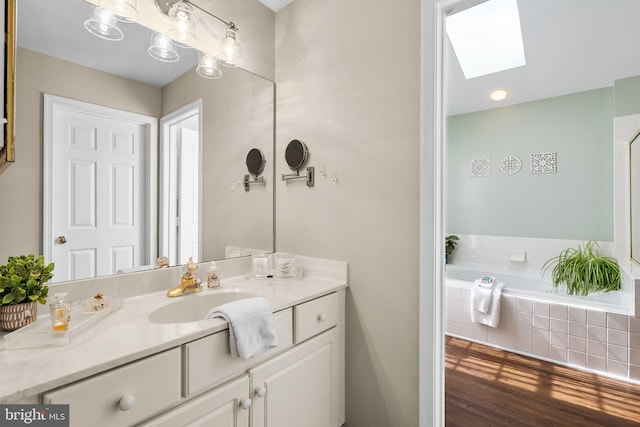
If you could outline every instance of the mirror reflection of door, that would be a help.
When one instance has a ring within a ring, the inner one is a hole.
[[[148,130],[156,125],[154,118],[45,94],[45,115],[44,136],[46,170],[45,174],[44,253],[46,258],[56,264],[56,281],[81,279],[105,275],[151,263],[151,259],[155,256],[155,244],[148,240],[149,231],[146,212],[151,209],[147,182],[149,150],[149,141],[153,133]]]
[[[201,212],[201,105],[201,101],[196,101],[161,119],[161,197],[162,205],[160,239],[161,255],[169,257],[170,265],[185,264],[190,258],[195,262],[200,262],[202,255],[200,218]]]

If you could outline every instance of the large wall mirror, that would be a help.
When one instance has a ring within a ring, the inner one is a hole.
[[[147,53],[154,31],[135,22],[117,22],[123,37],[118,41],[100,39],[84,28],[96,3],[82,0],[19,0],[17,4],[16,95],[15,133],[17,162],[0,177],[0,194],[4,205],[0,217],[6,229],[0,243],[0,263],[10,255],[45,252],[62,248],[71,253],[56,268],[58,281],[106,275],[152,267],[157,256],[169,256],[171,265],[181,264],[188,255],[202,262],[247,254],[243,248],[273,251],[274,83],[243,69],[222,67],[223,77],[209,80],[195,73],[199,49],[177,46],[178,61],[161,63]],[[265,184],[243,192],[246,153],[253,148],[258,148],[266,155]],[[106,241],[96,233],[96,223],[108,222],[112,227],[105,234],[137,235],[137,244],[115,243],[99,248],[91,242]],[[140,23],[148,21],[150,15],[159,22],[166,20],[151,1],[138,1]],[[171,237],[190,228],[193,237],[170,249]],[[201,15],[199,35],[211,31],[219,23],[210,23]],[[107,151],[91,153],[105,133]],[[134,153],[143,155],[132,163],[120,154]],[[74,148],[86,157],[64,157]],[[139,147],[132,134],[147,138]],[[97,261],[97,252],[107,253],[105,259]],[[98,163],[108,157],[106,169]],[[120,130],[122,126],[133,126],[133,130]],[[97,126],[93,121],[97,116],[102,121]]]
[[[448,36],[446,40],[446,104],[447,108],[445,217],[447,232],[485,236],[502,236],[554,239],[614,241],[614,174],[625,173],[614,169],[614,117],[640,113],[640,57],[637,53],[637,25],[633,19],[640,14],[640,2],[632,0],[600,1],[562,0],[516,0],[499,2],[517,4],[526,64],[467,78]],[[468,3],[486,5],[493,2],[461,1],[450,11],[450,17],[473,10]],[[500,102],[490,99],[491,91],[506,88],[508,97]],[[472,19],[464,24],[466,29],[485,24]],[[489,63],[484,52],[479,57],[485,65]],[[502,39],[513,41],[511,36]]]

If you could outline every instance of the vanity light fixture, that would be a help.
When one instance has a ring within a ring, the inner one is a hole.
[[[150,56],[159,61],[164,62],[175,62],[179,60],[179,55],[175,45],[171,39],[166,35],[156,32],[152,36],[148,52]]]
[[[494,101],[501,101],[505,99],[509,96],[509,91],[505,89],[499,89],[492,91],[490,94],[490,98]]]
[[[163,14],[173,20],[180,19],[183,23],[188,9],[190,18],[195,26],[195,17],[191,10],[196,9],[205,14],[215,19],[225,25],[225,30],[221,41],[222,49],[216,56],[217,61],[223,65],[231,67],[237,67],[242,64],[241,47],[241,43],[239,37],[239,28],[232,22],[228,22],[222,19],[192,2],[188,0],[155,0],[156,5]],[[177,32],[180,24],[177,29],[172,30],[167,34],[179,44],[189,44],[189,42],[181,39],[181,35]],[[195,28],[192,30],[195,39]]]
[[[117,16],[123,18],[127,20],[135,20],[138,14],[137,9],[137,4],[136,0],[101,0],[101,6],[105,9],[110,11]]]
[[[214,79],[218,78],[222,76],[222,72],[219,68],[216,59],[213,55],[200,51],[198,65],[196,69],[197,74],[205,78]]]
[[[191,5],[186,0],[179,0],[172,4],[168,12],[168,15],[174,23],[175,27],[168,31],[167,35],[178,43],[185,46],[192,44],[196,41],[196,22]]]
[[[237,67],[242,64],[241,49],[241,43],[239,39],[237,26],[232,22],[228,22],[222,41],[222,51],[218,54],[217,59],[222,65],[233,67]]]
[[[100,7],[93,7],[90,17],[84,23],[85,28],[94,35],[103,39],[113,41],[118,41],[123,39],[123,34],[119,27],[118,22],[114,14],[107,10]]]

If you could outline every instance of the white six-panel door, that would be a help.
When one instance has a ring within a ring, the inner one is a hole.
[[[56,263],[55,276],[57,281],[78,279],[113,274],[120,270],[151,263],[153,244],[150,240],[149,216],[150,204],[149,166],[151,126],[155,126],[156,119],[57,97],[46,96],[45,105],[45,162],[49,167],[45,177],[45,197],[48,201],[45,206],[44,248],[45,257]]]

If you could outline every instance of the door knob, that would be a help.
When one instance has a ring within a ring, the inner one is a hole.
[[[67,241],[66,237],[62,235],[56,238],[56,243],[61,244],[65,244]]]
[[[264,397],[266,393],[266,388],[264,387],[257,387],[255,391],[255,395],[260,398]]]

